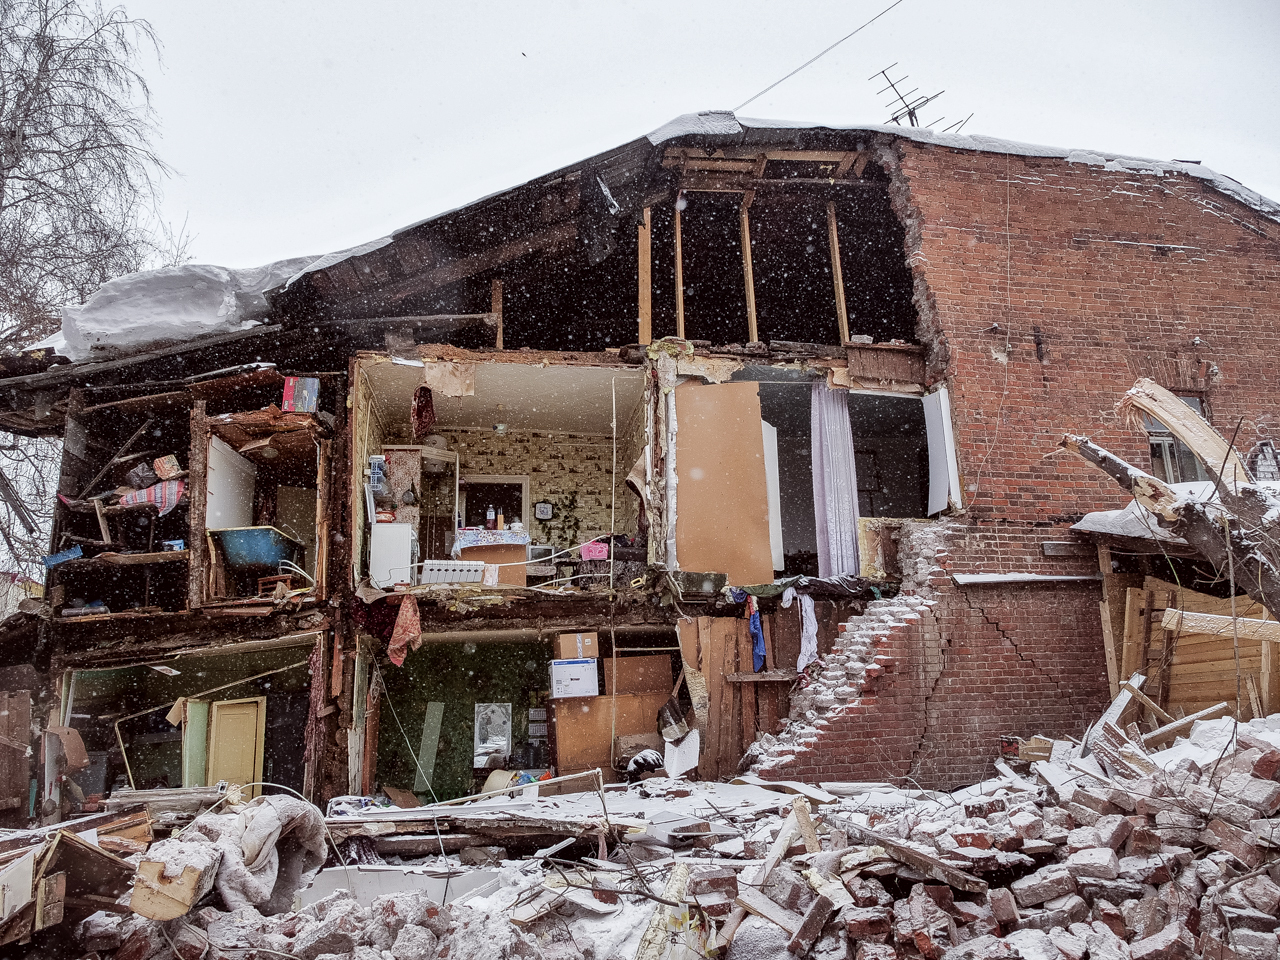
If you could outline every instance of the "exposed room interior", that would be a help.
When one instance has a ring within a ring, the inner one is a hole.
[[[819,516],[815,511],[814,432],[815,390],[835,400],[852,442],[852,463],[832,465],[833,472],[856,475],[857,512],[845,524],[880,518],[925,518],[940,513],[959,495],[944,392],[924,396],[853,390],[830,390],[824,382],[800,371],[766,367],[747,367],[726,384],[686,384],[676,389],[680,426],[677,436],[677,544],[681,569],[704,569],[701,564],[718,562],[734,583],[757,583],[782,575],[819,575]],[[721,521],[731,514],[736,522],[728,527]]]
[[[355,423],[356,461],[364,472],[353,505],[357,528],[356,581],[369,576],[377,587],[396,583],[445,582],[452,577],[480,578],[449,561],[499,564],[499,583],[518,586],[577,575],[536,562],[597,537],[638,537],[637,500],[623,482],[644,449],[643,371],[627,367],[541,366],[525,363],[427,364],[367,356],[359,364]],[[440,384],[459,372],[467,385],[451,388]],[[430,414],[423,414],[423,390],[429,391]],[[576,554],[554,558],[560,563],[576,562]],[[429,372],[436,388],[423,387]]]
[[[323,520],[324,506],[318,496],[324,468],[319,452],[323,428],[311,413],[284,413],[271,408],[222,416],[209,421],[205,498],[205,525],[210,558],[206,588],[209,601],[270,595],[278,583],[288,592],[310,590],[317,580],[318,526]]]
[[[155,663],[73,671],[68,681],[71,694],[66,725],[79,731],[91,764],[74,778],[86,798],[125,786],[146,789],[215,785],[220,780],[241,783],[269,781],[299,791],[303,785],[303,738],[311,679],[307,664],[315,636],[309,634],[301,644],[232,652],[195,652]]]
[[[548,683],[551,662],[573,652],[571,641],[530,628],[494,632],[478,631],[426,638],[421,649],[408,654],[401,668],[380,665],[384,701],[377,731],[377,782],[425,799],[463,796],[481,789],[492,772],[502,770],[540,776],[553,767],[559,776],[600,766],[607,780],[619,779],[618,760],[627,745],[614,742],[617,737],[654,737],[654,716],[671,695],[680,667],[679,647],[672,627],[636,627],[591,633],[590,658],[578,663],[589,675],[580,679],[592,691],[578,696],[554,697]],[[505,733],[497,735],[488,726],[494,716],[506,716]],[[682,687],[678,698],[687,710],[689,695]],[[403,729],[389,716],[393,709]]]

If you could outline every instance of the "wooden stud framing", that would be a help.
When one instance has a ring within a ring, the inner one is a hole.
[[[196,400],[190,418],[190,437],[188,457],[189,479],[187,487],[189,499],[188,568],[188,609],[195,609],[204,602],[206,586],[206,563],[212,563],[212,554],[206,557],[207,535],[205,531],[206,515],[208,431],[205,400]]]
[[[494,278],[491,282],[491,312],[496,318],[496,337],[495,346],[498,351],[503,349],[502,287],[501,279]]]
[[[746,193],[740,206],[740,226],[748,325],[748,341],[752,343],[758,342],[757,316],[756,309],[749,223],[749,209],[754,193]]]
[[[638,338],[637,342],[642,345],[648,345],[652,339],[652,281],[651,258],[652,254],[651,243],[651,208],[645,207],[643,213],[643,221],[638,227]]]
[[[681,228],[681,209],[680,204],[683,196],[678,196],[675,207],[674,216],[675,285],[676,305],[676,336],[681,339],[685,338],[685,319],[683,291],[682,245]]]
[[[831,262],[840,339],[841,344],[847,343],[850,337],[848,315],[844,288],[835,207],[834,202],[828,202],[826,206]]]

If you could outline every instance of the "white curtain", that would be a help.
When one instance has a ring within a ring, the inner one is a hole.
[[[824,383],[814,383],[811,394],[811,447],[815,517],[819,575],[825,577],[843,574],[857,575],[860,571],[857,540],[858,503],[855,459],[846,392],[828,389]]]

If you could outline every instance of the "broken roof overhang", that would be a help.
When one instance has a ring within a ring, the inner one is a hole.
[[[324,256],[266,295],[275,307],[288,311],[291,291],[304,278],[377,251],[430,226],[444,225],[461,214],[474,214],[518,194],[549,186],[571,175],[593,171],[614,216],[635,208],[635,195],[653,191],[653,182],[635,182],[639,174],[652,174],[663,149],[682,143],[694,143],[709,147],[767,145],[776,147],[780,141],[792,141],[796,148],[847,146],[849,138],[859,135],[876,135],[961,150],[1019,156],[1053,158],[1115,170],[1156,175],[1181,174],[1203,180],[1219,191],[1280,222],[1280,205],[1234,180],[1196,163],[1135,157],[1110,152],[1036,145],[977,135],[936,133],[932,130],[891,125],[831,124],[736,117],[731,111],[707,111],[679,116],[646,136],[512,188],[489,195],[474,202],[413,223],[376,240]]]
[[[579,247],[593,263],[609,254],[619,224],[673,189],[661,162],[666,148],[681,145],[857,150],[873,137],[941,146],[948,149],[1047,158],[1154,175],[1179,174],[1194,177],[1280,223],[1280,205],[1199,164],[1150,160],[1105,152],[1046,147],[974,135],[936,133],[930,130],[889,125],[848,125],[741,118],[728,111],[707,111],[678,117],[644,137],[464,206],[416,222],[380,238],[320,257],[265,295],[273,312],[262,325],[232,334],[198,336],[174,345],[149,346],[121,360],[64,363],[49,350],[0,361],[0,428],[30,435],[56,433],[62,419],[55,409],[70,387],[124,384],[122,370],[129,369],[129,378],[175,379],[150,362],[164,357],[187,368],[179,376],[237,361],[226,354],[209,365],[201,357],[222,344],[295,354],[332,334],[342,336],[346,330],[326,325],[409,319],[403,301],[415,292],[492,270],[498,264],[536,250],[551,252]],[[445,234],[461,220],[504,213],[524,216],[520,229],[461,251],[447,242],[428,252],[422,240],[428,234]],[[548,224],[529,218],[529,211],[557,184],[573,179],[588,185],[573,217]],[[287,329],[314,322],[320,335],[299,345]],[[361,285],[360,274],[371,276],[369,287]]]

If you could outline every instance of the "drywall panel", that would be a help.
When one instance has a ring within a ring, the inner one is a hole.
[[[252,526],[256,471],[253,464],[220,438],[211,435],[208,452],[206,507],[206,528],[212,530]]]
[[[613,737],[626,735],[657,732],[657,715],[671,694],[669,690],[652,693],[552,700],[553,719],[556,729],[557,769],[562,774],[597,767],[610,771]]]
[[[758,386],[752,382],[709,384],[686,382],[676,387],[676,547],[681,570],[725,573],[732,585],[772,582],[773,578],[768,489]]]

